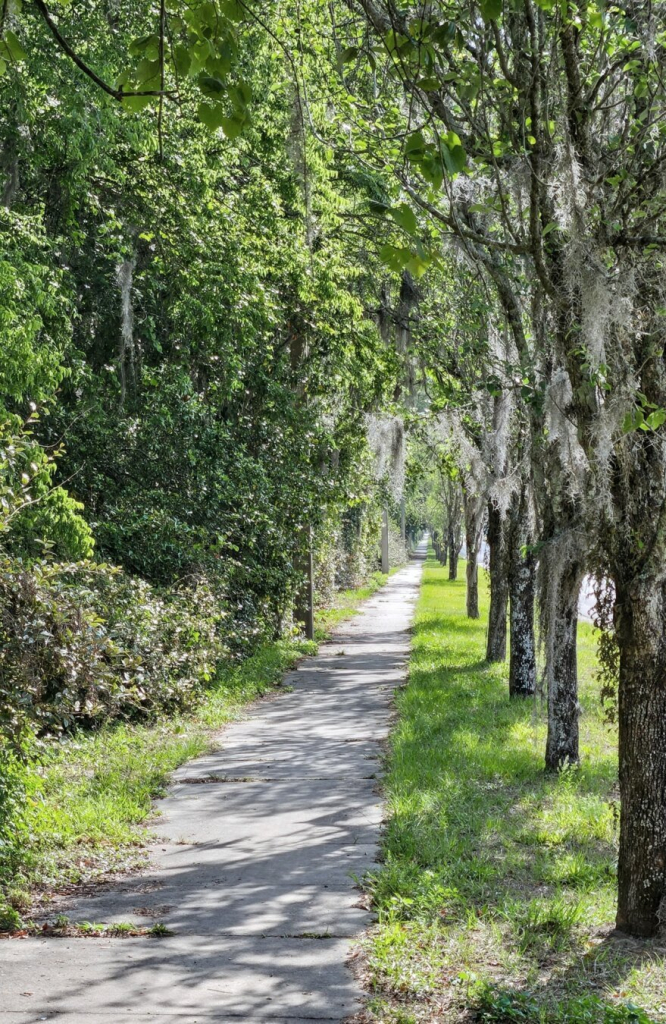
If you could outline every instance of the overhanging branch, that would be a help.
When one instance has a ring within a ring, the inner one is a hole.
[[[49,30],[61,49],[85,75],[89,78],[103,91],[119,102],[128,97],[148,96],[173,98],[171,93],[163,90],[148,90],[126,91],[112,87],[86,64],[62,35],[45,4],[44,0],[33,0],[36,6]]]

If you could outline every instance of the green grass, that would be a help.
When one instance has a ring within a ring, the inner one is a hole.
[[[20,927],[20,915],[28,911],[36,898],[47,901],[51,893],[100,879],[111,872],[130,870],[144,863],[146,834],[144,825],[151,813],[153,799],[163,793],[171,771],[212,748],[216,731],[228,722],[239,717],[245,704],[280,684],[283,674],[305,653],[312,653],[317,647],[305,641],[281,641],[264,647],[240,666],[222,671],[201,706],[190,716],[167,719],[148,725],[117,724],[94,734],[81,734],[45,750],[38,764],[30,768],[25,818],[18,826],[17,841],[0,859],[0,929]]]
[[[172,770],[213,748],[218,729],[241,715],[244,705],[280,684],[283,676],[304,653],[314,653],[316,645],[305,641],[287,640],[266,645],[240,666],[220,672],[205,700],[192,715],[168,718],[146,725],[116,724],[93,734],[80,734],[43,750],[39,763],[28,770],[27,797],[24,818],[17,826],[15,843],[0,851],[0,929],[18,929],[31,907],[47,902],[52,894],[103,879],[111,873],[135,869],[145,863],[146,823],[152,812],[153,800],[164,792]],[[340,592],[333,608],[317,611],[317,640],[325,639],[333,627],[352,614],[389,579],[378,571],[363,588]]]
[[[340,591],[335,595],[334,603],[329,607],[317,609],[315,616],[315,636],[317,640],[324,640],[337,625],[358,613],[363,602],[374,595],[377,591],[381,589],[392,575],[400,569],[394,568],[387,575],[379,571],[372,574],[366,584],[359,588]]]
[[[611,937],[614,913],[617,811],[615,734],[604,722],[595,681],[595,631],[589,624],[580,625],[581,768],[555,777],[544,774],[545,710],[540,700],[509,701],[506,665],[490,666],[484,661],[487,600],[483,592],[480,621],[465,618],[464,563],[457,582],[448,582],[447,571],[429,558],[415,621],[409,685],[398,697],[399,720],[392,737],[386,779],[389,818],[384,841],[384,866],[367,883],[380,919],[368,944],[368,970],[374,994],[371,1019],[405,1023],[417,1021],[646,1021],[626,1004],[640,1004],[654,1020],[666,1020],[666,949],[657,942],[636,943]]]

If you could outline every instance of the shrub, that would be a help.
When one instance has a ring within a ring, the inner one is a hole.
[[[13,750],[20,750],[27,734],[51,734],[81,726],[93,727],[111,718],[130,718],[188,707],[210,680],[227,649],[221,636],[225,613],[220,600],[203,581],[193,588],[162,595],[147,583],[129,577],[117,568],[91,562],[57,563],[44,559],[27,564],[3,553],[0,557],[0,725]]]

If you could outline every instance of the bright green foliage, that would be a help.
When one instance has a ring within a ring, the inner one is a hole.
[[[0,207],[0,231],[3,244],[0,253],[0,335],[2,339],[0,356],[0,414],[15,411],[20,404],[28,399],[40,403],[49,398],[66,374],[62,359],[71,335],[71,306],[63,289],[64,275],[56,263],[53,250],[46,240],[38,217],[31,218],[14,216]]]
[[[487,1024],[515,1024],[530,1022],[537,1024],[608,1024],[652,1024],[657,1020],[631,1002],[609,1005],[597,996],[587,996],[576,999],[565,1000],[546,1010],[537,999],[517,991],[495,987],[486,983],[472,989],[473,1011],[476,1019]]]

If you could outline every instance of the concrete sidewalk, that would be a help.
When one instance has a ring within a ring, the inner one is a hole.
[[[94,897],[57,907],[73,921],[132,922],[146,928],[159,921],[174,933],[166,938],[33,938],[0,942],[0,1020],[18,1024],[47,1020],[70,1024],[131,1021],[135,1024],[193,1024],[197,1022],[260,1022],[339,1021],[359,1010],[363,996],[345,962],[353,941],[370,922],[370,915],[359,907],[360,893],[352,881],[374,867],[382,812],[377,782],[382,742],[388,734],[393,690],[405,680],[410,625],[423,563],[418,558],[392,578],[334,638],[284,680],[294,691],[258,702],[245,719],[224,731],[219,751],[181,767],[167,796],[158,806],[162,816],[156,827],[162,841],[152,848],[152,869]]]

